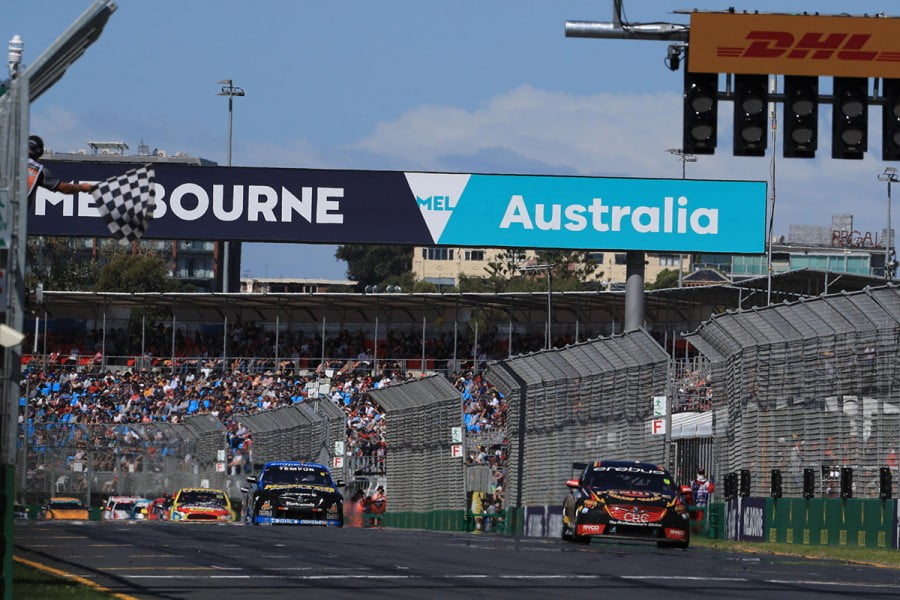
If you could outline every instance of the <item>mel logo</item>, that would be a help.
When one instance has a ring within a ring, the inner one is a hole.
[[[456,205],[456,200],[447,195],[435,195],[424,198],[416,196],[416,200],[419,206],[427,210],[442,211],[451,211]]]
[[[407,172],[405,175],[416,204],[434,242],[438,243],[445,228],[460,200],[471,176],[467,174],[447,174],[435,173]]]

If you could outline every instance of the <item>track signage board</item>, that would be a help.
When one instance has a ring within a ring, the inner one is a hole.
[[[897,40],[900,36],[900,18],[879,16],[760,14],[721,12],[692,12],[691,16],[688,66],[689,72],[718,73],[900,78],[900,51],[897,47]]]
[[[763,253],[767,194],[765,182],[407,172],[185,166],[156,163],[156,211],[144,238],[184,240],[226,240],[309,243],[365,243],[431,246],[550,248],[725,253]],[[104,237],[109,233],[89,194],[67,195],[39,189],[29,215],[29,234]],[[54,174],[64,179],[99,181],[133,167],[129,164],[47,162]]]

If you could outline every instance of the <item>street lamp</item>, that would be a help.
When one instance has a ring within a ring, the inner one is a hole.
[[[541,271],[545,271],[547,280],[547,318],[545,332],[545,348],[549,350],[552,346],[551,320],[552,308],[551,302],[552,294],[552,271],[553,265],[549,264],[535,264],[531,265],[524,265],[518,268],[521,271],[530,272]]]
[[[10,78],[14,78],[18,76],[24,49],[24,43],[20,35],[16,34],[10,39],[8,47],[8,65]]]
[[[232,146],[233,112],[233,99],[236,95],[241,97],[245,95],[244,89],[234,85],[232,79],[225,79],[217,82],[222,86],[217,95],[228,97],[228,129],[227,152],[227,166],[232,166]],[[230,241],[224,241],[223,246],[222,291],[226,293],[229,291],[228,277],[229,273],[229,267]]]
[[[891,184],[900,181],[896,167],[886,167],[882,173],[877,176],[878,180],[887,182],[887,224],[885,244],[884,275],[886,281],[890,282],[892,278],[894,267],[891,257],[891,251],[893,244],[893,239],[891,225],[891,206],[892,202],[891,195]]]
[[[680,159],[682,163],[682,179],[686,179],[686,163],[689,162],[696,163],[698,158],[694,155],[689,153],[685,153],[682,149],[670,148],[667,151],[667,152],[674,155]]]
[[[234,85],[231,79],[217,81],[222,87],[220,91],[216,95],[228,97],[228,137],[227,160],[227,166],[232,166],[232,135],[233,113],[233,98],[237,96],[241,97],[245,96],[245,92],[243,88]]]

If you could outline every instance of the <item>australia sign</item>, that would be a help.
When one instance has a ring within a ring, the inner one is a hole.
[[[144,238],[184,240],[226,240],[311,243],[366,243],[429,246],[547,248],[586,250],[628,250],[719,253],[760,253],[764,251],[767,184],[761,181],[726,181],[371,171],[216,167],[155,164],[156,211]],[[28,234],[103,237],[109,234],[90,194],[67,195],[39,189],[30,207]],[[48,162],[48,167],[60,178],[97,182],[133,166],[124,164]]]

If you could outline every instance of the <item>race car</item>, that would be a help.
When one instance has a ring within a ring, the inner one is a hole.
[[[137,496],[110,496],[104,505],[101,517],[102,520],[128,520],[134,518],[134,510],[136,502],[141,499]]]
[[[573,470],[580,470],[579,477],[565,482],[570,491],[563,502],[562,539],[579,543],[587,543],[596,538],[618,538],[655,541],[659,547],[688,548],[690,541],[690,525],[688,507],[685,501],[685,489],[676,486],[672,477],[664,468],[651,463],[632,461],[604,461],[589,463],[573,463]]]
[[[223,490],[204,488],[182,488],[177,493],[173,501],[170,513],[170,520],[178,522],[230,522],[235,520],[235,515],[228,497]]]
[[[247,476],[250,486],[241,488],[245,495],[247,508],[246,519],[249,524],[292,524],[343,527],[343,497],[338,488],[344,485],[343,481],[333,479],[328,468],[318,463],[279,461],[266,463],[258,476]]]
[[[40,512],[39,518],[43,520],[90,520],[89,511],[79,498],[71,497],[57,497],[51,499],[47,505]]]

